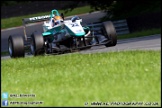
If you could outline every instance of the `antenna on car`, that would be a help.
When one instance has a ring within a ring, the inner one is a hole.
[[[64,21],[64,15],[65,14],[61,13],[61,16]]]

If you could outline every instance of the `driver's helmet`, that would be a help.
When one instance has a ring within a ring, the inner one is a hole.
[[[54,16],[55,24],[61,24],[59,23],[63,22],[63,20],[61,16]]]

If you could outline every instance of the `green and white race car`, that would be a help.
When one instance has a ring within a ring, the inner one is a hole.
[[[111,21],[103,22],[101,27],[100,30],[94,30],[93,27],[88,26],[83,26],[82,23],[82,19],[77,16],[73,16],[71,19],[67,20],[64,19],[64,16],[62,12],[61,14],[56,10],[55,9],[51,11],[50,15],[47,15],[29,18],[25,18],[23,19],[24,29],[24,36],[20,36],[18,35],[14,36],[10,35],[8,39],[8,50],[11,58],[20,57],[25,57],[25,47],[28,46],[30,49],[31,54],[35,56],[47,54],[59,54],[76,51],[83,50],[89,48],[93,46],[105,45],[106,47],[115,46],[117,43],[117,37],[115,28],[112,22]],[[26,24],[28,23],[41,22],[39,21],[44,21],[43,26],[42,24],[43,30],[43,32],[36,31],[34,32],[29,36],[26,35]],[[54,16],[60,16],[62,20],[58,21],[58,23],[53,26],[52,25]],[[28,45],[24,45],[26,41],[30,44]]]

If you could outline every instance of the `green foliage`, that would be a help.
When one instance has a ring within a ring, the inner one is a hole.
[[[102,1],[102,2],[98,0],[99,1],[87,1],[89,5],[90,4],[91,7],[96,10],[106,10],[106,12],[109,8],[114,2],[114,0]]]
[[[144,0],[140,1],[120,0],[115,0],[117,1],[111,0],[107,1],[82,1],[72,2],[72,4],[69,4],[67,8],[66,6],[64,10],[63,10],[65,14],[69,15],[73,15],[69,13],[73,12],[75,9],[76,13],[74,14],[87,13],[85,12],[90,12],[98,10],[103,10],[107,12],[108,13],[105,17],[101,19],[101,21],[112,20],[116,20],[126,18],[132,16],[134,16],[146,13],[161,11],[161,2],[160,0],[152,1],[148,1]],[[4,19],[1,19],[2,25],[1,23],[2,28],[1,26],[2,29],[11,27],[18,26],[22,25],[21,19],[29,16],[33,16],[38,15],[36,14],[34,15],[29,15],[17,17]],[[77,5],[81,3],[85,3],[89,4],[89,8],[88,9],[83,7],[79,10],[77,10]],[[10,1],[3,1],[2,4],[4,4],[8,2],[13,3]],[[40,15],[46,13],[48,12],[43,12],[45,13],[40,13]],[[14,4],[17,1],[13,1]],[[21,3],[27,2],[27,1],[25,1]],[[12,23],[15,22],[14,24]]]
[[[31,1],[1,1],[1,6],[13,6],[19,4],[23,4],[33,2]]]
[[[152,1],[148,0],[137,1],[127,0],[117,0],[113,1],[115,0],[102,1],[102,2],[98,0],[96,2],[96,0],[94,1],[87,1],[87,2],[91,7],[94,10],[92,11],[101,10],[105,10],[103,11],[107,12],[107,16],[105,16],[102,20],[102,21],[109,20],[113,20],[127,18],[127,17],[139,15],[149,13],[156,12],[160,12],[161,10],[161,0],[154,0],[156,1],[150,0]]]
[[[127,34],[120,35],[119,34],[118,39],[121,39],[132,38],[145,36],[157,34],[161,34],[161,28],[157,29],[152,28],[154,29],[147,29],[146,31],[146,29],[139,31]]]
[[[155,12],[159,12],[161,11],[160,7],[161,9],[161,3],[160,3],[161,1],[160,0],[154,1],[145,0],[139,1],[135,1],[126,0],[122,1],[117,1],[117,3],[113,6],[115,7],[111,10],[113,13],[113,18],[110,19],[120,19],[129,17],[134,16],[140,15],[143,14],[151,13]]]

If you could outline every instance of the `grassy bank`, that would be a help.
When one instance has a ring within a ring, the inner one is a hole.
[[[153,29],[143,30],[131,33],[127,34],[120,35],[119,34],[118,39],[123,39],[132,38],[145,36],[157,34],[161,34],[161,28],[157,29],[158,28],[154,29],[156,28]]]
[[[19,94],[33,94],[36,96],[34,97],[23,98],[9,97],[9,102],[13,101],[26,102],[39,101],[43,102],[42,104],[24,105],[8,105],[11,106],[83,106],[87,101],[90,107],[92,102],[141,102],[143,103],[135,106],[147,106],[146,103],[152,103],[148,106],[161,106],[161,102],[160,95],[161,97],[160,80],[160,51],[123,51],[121,52],[98,53],[96,54],[72,54],[56,56],[49,56],[31,57],[16,59],[9,59],[1,61],[1,71],[2,78],[1,82],[2,86],[2,92],[7,92],[10,94],[17,94],[19,97]],[[112,105],[115,106],[115,104]]]

